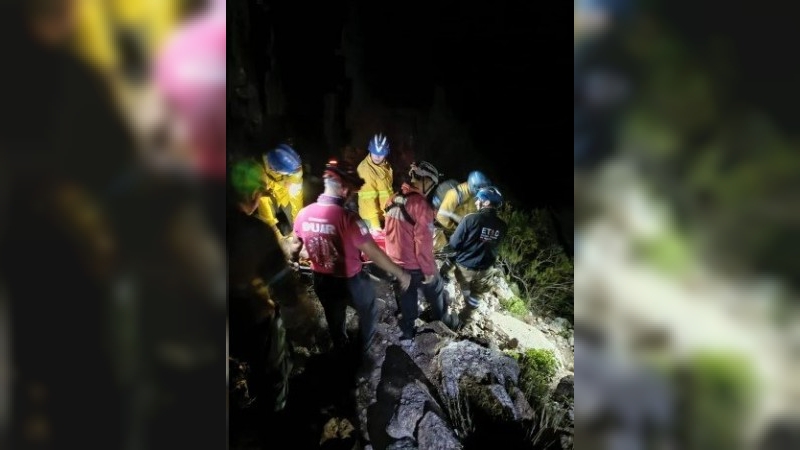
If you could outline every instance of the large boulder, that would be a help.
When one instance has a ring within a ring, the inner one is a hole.
[[[374,350],[377,362],[372,372],[363,378],[357,389],[357,402],[364,438],[374,450],[395,449],[443,449],[481,448],[489,442],[507,448],[526,448],[529,444],[528,434],[533,426],[534,412],[518,387],[519,368],[515,360],[501,352],[467,340],[461,340],[440,322],[433,322],[419,327],[418,334],[412,341],[399,343],[395,328],[382,323],[378,330],[379,335]]]

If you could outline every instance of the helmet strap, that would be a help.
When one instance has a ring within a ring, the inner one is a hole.
[[[423,189],[423,193],[426,197],[433,191],[436,186],[436,182],[435,184],[431,179],[426,177],[422,177],[421,180],[424,187],[425,180],[428,180],[430,183],[430,187],[427,189]]]

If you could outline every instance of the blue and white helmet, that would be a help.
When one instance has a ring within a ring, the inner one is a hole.
[[[376,134],[370,141],[368,147],[369,153],[375,156],[380,157],[384,157],[388,155],[390,151],[389,143],[385,135],[380,134]]]
[[[267,153],[264,157],[264,162],[268,169],[281,174],[288,175],[293,174],[301,169],[301,158],[293,148],[286,144],[282,144],[273,150]]]
[[[477,192],[476,197],[479,200],[483,201],[487,201],[494,207],[500,207],[503,202],[503,197],[499,190],[495,187],[490,186],[482,188]]]
[[[482,188],[490,186],[490,181],[486,175],[481,172],[476,170],[471,172],[468,176],[467,182],[470,192],[476,193]]]

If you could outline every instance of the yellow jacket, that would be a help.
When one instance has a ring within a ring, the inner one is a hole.
[[[181,0],[83,0],[78,3],[77,15],[78,25],[76,45],[77,51],[91,63],[103,71],[114,73],[120,68],[121,56],[114,37],[114,31],[117,27],[136,32],[143,38],[146,52],[151,56],[156,53],[168,35],[178,25],[185,2]]]
[[[465,215],[477,211],[475,204],[475,197],[470,193],[467,182],[463,182],[445,194],[436,216],[436,220],[442,225],[445,230],[452,233]]]
[[[274,230],[279,239],[285,237],[280,231],[278,227],[278,222],[277,213],[280,209],[284,209],[290,214],[292,223],[303,206],[303,172],[301,170],[292,175],[276,177],[269,175],[265,176],[267,188],[269,195],[260,198],[257,212],[257,216]]]
[[[386,161],[379,165],[376,165],[368,154],[357,167],[357,172],[360,177],[365,180],[365,184],[360,190],[358,194],[358,201],[359,213],[361,217],[371,229],[379,229],[384,218],[384,212],[383,207],[391,197],[393,192],[393,171],[390,164]]]

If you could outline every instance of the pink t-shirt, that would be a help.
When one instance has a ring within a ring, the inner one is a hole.
[[[358,246],[372,239],[369,229],[356,213],[342,207],[342,199],[322,194],[316,202],[307,206],[300,211],[294,221],[294,233],[302,242],[309,255],[311,262],[311,267],[314,272],[349,278],[354,276],[362,270],[362,262]]]

